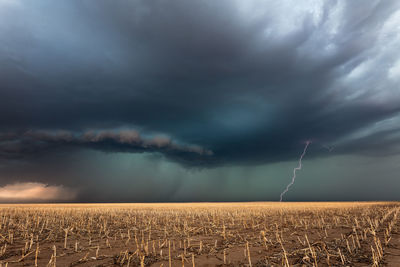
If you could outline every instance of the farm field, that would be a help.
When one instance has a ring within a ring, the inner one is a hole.
[[[145,204],[0,204],[0,266],[201,266],[400,266],[400,202],[326,202],[294,203],[251,202],[247,203],[169,203]]]

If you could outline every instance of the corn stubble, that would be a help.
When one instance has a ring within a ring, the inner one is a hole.
[[[201,203],[167,204],[40,204],[0,205],[0,267],[9,266],[168,266],[348,266],[380,266],[389,264],[385,257],[394,242],[398,242],[400,226],[398,220],[400,204],[395,202],[382,203],[261,203]]]

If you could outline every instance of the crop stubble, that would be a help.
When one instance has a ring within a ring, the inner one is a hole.
[[[400,266],[400,202],[328,202],[294,203],[252,202],[250,203],[168,203],[146,204],[6,204],[0,205],[0,266],[183,266]]]

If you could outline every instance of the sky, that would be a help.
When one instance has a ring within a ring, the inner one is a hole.
[[[307,141],[311,141],[302,162],[302,170],[298,171],[296,180],[284,197],[284,201],[381,200],[399,200],[400,174],[400,0],[317,1],[205,0],[201,1],[69,0],[0,0],[0,202],[38,201],[63,202],[250,201],[277,201],[289,182]]]

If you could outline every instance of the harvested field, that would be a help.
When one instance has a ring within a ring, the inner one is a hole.
[[[253,202],[248,203],[120,204],[30,204],[0,205],[0,266],[186,266],[400,266],[400,202],[293,203]]]

